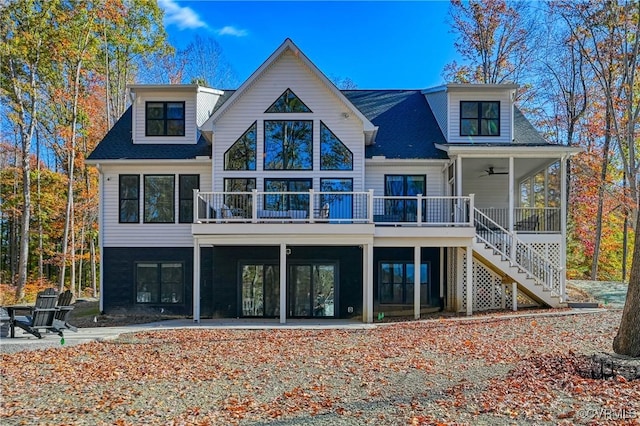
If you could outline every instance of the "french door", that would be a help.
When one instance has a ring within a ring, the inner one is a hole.
[[[241,314],[245,317],[276,317],[280,314],[279,305],[280,292],[279,285],[279,267],[275,264],[242,264],[240,269],[241,271]]]
[[[337,270],[336,264],[332,263],[295,263],[288,266],[288,305],[290,317],[335,317],[336,311],[335,287]]]

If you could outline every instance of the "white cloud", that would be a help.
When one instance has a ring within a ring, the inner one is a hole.
[[[208,28],[207,24],[201,20],[198,14],[188,7],[183,7],[179,5],[173,0],[158,0],[159,6],[164,9],[165,15],[164,17],[165,25],[176,25],[180,30],[202,28]]]
[[[220,36],[228,35],[238,37],[244,37],[248,35],[248,31],[246,30],[236,28],[232,26],[226,26],[222,28],[215,31]]]

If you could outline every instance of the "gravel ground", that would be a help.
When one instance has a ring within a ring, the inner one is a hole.
[[[68,424],[81,425],[217,425],[221,424],[326,425],[486,424],[491,425],[532,424],[611,424],[605,414],[621,414],[624,419],[613,424],[640,424],[640,383],[583,379],[576,370],[585,355],[609,350],[620,319],[620,311],[565,316],[478,318],[472,321],[444,320],[386,324],[370,330],[217,330],[195,329],[154,331],[123,335],[117,340],[42,351],[0,355],[1,391],[0,423],[4,425]]]

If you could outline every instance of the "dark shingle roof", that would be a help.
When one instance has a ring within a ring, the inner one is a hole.
[[[549,144],[522,113],[516,106],[514,109],[514,143],[517,145],[549,145]]]
[[[434,144],[448,144],[440,129],[424,95],[418,90],[342,90],[345,97],[369,120],[379,128],[374,144],[366,147],[365,152],[366,157],[381,156],[391,159],[447,159],[446,153],[436,148]],[[157,160],[162,159],[191,159],[197,156],[211,156],[211,145],[201,134],[197,144],[133,144],[131,131],[132,127],[132,108],[130,107],[122,116],[90,155],[88,160],[143,159]],[[514,131],[515,139],[513,143],[491,144],[492,146],[529,145],[534,146],[549,145],[524,116],[519,109],[514,108]],[[232,96],[233,90],[226,90],[215,107],[214,112]]]
[[[343,90],[342,92],[364,116],[379,128],[374,144],[366,147],[366,157],[383,156],[387,158],[420,159],[440,159],[447,158],[446,154],[435,147],[434,143],[447,143],[424,96],[419,90]]]
[[[132,135],[132,109],[130,106],[89,156],[88,160],[142,159],[151,159],[155,160],[166,159],[191,159],[197,156],[211,156],[211,144],[200,134],[197,144],[133,144]]]

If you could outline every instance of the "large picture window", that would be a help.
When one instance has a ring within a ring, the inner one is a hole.
[[[193,192],[195,189],[199,189],[199,175],[179,175],[179,223],[189,223],[193,222]]]
[[[313,170],[313,125],[312,121],[284,121],[266,120],[264,123],[264,149],[265,153],[264,166],[264,170]]]
[[[286,91],[264,112],[269,113],[299,113],[297,112],[308,113],[312,111],[297,97],[294,92],[287,88]]]
[[[185,102],[146,102],[146,121],[145,132],[146,136],[185,136]]]
[[[224,166],[225,170],[256,170],[256,145],[257,125],[255,121],[236,142],[225,152],[224,159]]]
[[[239,192],[239,194],[226,194],[224,198],[225,205],[233,211],[234,215],[245,217],[251,217],[252,209],[252,195],[248,194],[256,188],[256,178],[224,178],[224,191],[228,193],[231,192]]]
[[[414,295],[415,267],[413,262],[391,261],[390,262],[382,261],[379,267],[379,299],[381,304],[414,304]],[[421,306],[425,306],[429,304],[429,271],[428,262],[420,264],[420,302]]]
[[[460,136],[500,136],[500,102],[496,101],[460,101]]]
[[[320,132],[321,170],[353,170],[353,154],[342,142],[325,124],[321,122],[320,127]]]
[[[353,218],[353,208],[354,198],[352,194],[336,194],[335,192],[353,192],[353,180],[350,178],[322,178],[320,181],[320,189],[323,193],[320,201],[323,206],[328,205],[330,213],[331,219],[349,219]],[[361,206],[363,210],[367,207]]]
[[[175,175],[144,175],[144,223],[175,223]]]
[[[139,175],[119,175],[119,223],[139,223],[139,202],[140,180]]]
[[[312,187],[312,179],[265,179],[265,192],[279,192],[279,194],[269,195],[265,195],[265,209],[270,210],[282,211],[291,210],[307,210],[309,205],[309,196],[308,192]],[[281,194],[287,192],[307,192],[307,194]]]
[[[136,302],[142,304],[182,304],[184,299],[184,265],[180,262],[138,262],[136,265]]]

